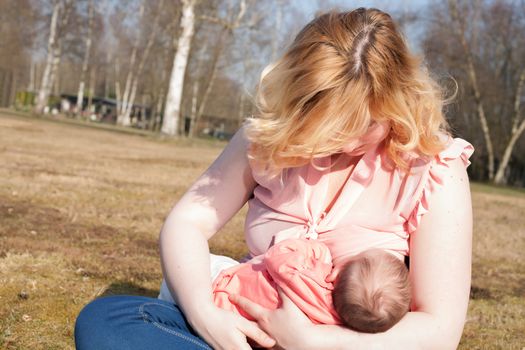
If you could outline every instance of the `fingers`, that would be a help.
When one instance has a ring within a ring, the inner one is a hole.
[[[335,279],[336,273],[332,272],[326,277],[325,281],[331,283],[335,281]]]
[[[239,328],[239,330],[262,347],[265,348],[269,348],[273,347],[277,342],[266,333],[258,327],[257,323],[242,318]]]
[[[300,320],[307,321],[309,320],[302,310],[294,303],[292,299],[290,299],[280,287],[277,287],[278,294],[282,301],[281,310],[287,314],[286,318],[287,317],[292,318],[296,320]]]
[[[262,330],[258,327],[257,323],[248,320],[242,317],[241,325],[242,327],[241,331],[248,337],[255,341],[263,347],[268,348],[272,347],[276,344],[275,340]],[[256,320],[260,320],[264,318],[265,314],[268,310],[246,298],[239,295],[230,295],[229,300],[233,303],[237,305]]]
[[[338,268],[333,268],[333,269],[330,274],[326,277],[325,281],[329,283],[334,283],[339,273],[340,269]]]
[[[266,309],[261,306],[242,296],[233,294],[228,297],[230,301],[238,306],[255,319],[258,320],[262,317],[264,312]]]

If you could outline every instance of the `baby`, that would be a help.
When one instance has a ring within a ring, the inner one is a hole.
[[[240,263],[226,256],[210,254],[214,304],[220,307],[237,313],[253,321],[252,317],[229,301],[229,295],[239,294],[266,308],[275,309],[280,303],[277,286],[316,324],[339,324],[360,332],[373,333],[386,331],[399,321],[409,309],[410,293],[407,268],[402,261],[386,251],[377,249],[366,250],[355,256],[340,260],[335,270],[330,252],[326,245],[318,241],[301,238],[290,238],[275,244],[263,255],[257,256],[245,263]],[[176,303],[169,292],[164,280],[158,298]]]
[[[213,294],[215,305],[236,312],[249,319],[253,320],[248,314],[229,301],[229,295],[236,294],[242,295],[266,308],[273,309],[278,308],[280,301],[277,290],[277,286],[316,324],[340,324],[361,332],[374,333],[386,331],[399,321],[409,309],[410,297],[407,268],[402,261],[386,251],[374,249],[365,251],[342,262],[334,283],[327,281],[327,277],[333,272],[332,258],[327,247],[320,241],[294,238],[282,241],[269,248],[266,254],[254,258],[246,263],[238,264],[221,271],[213,283]]]

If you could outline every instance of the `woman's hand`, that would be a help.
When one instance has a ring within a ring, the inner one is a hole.
[[[215,349],[229,349],[250,350],[252,349],[248,342],[247,338],[249,338],[262,347],[266,348],[270,348],[274,346],[276,342],[262,330],[259,327],[256,322],[250,321],[243,317],[230,311],[221,309],[212,305],[209,310],[202,313],[202,322],[191,322],[196,331],[204,338],[207,343]]]
[[[267,309],[239,295],[230,295],[230,301],[236,304],[253,317],[262,330],[269,334],[278,344],[275,349],[300,349],[315,348],[314,336],[316,327],[307,317],[285,294],[279,287],[278,289],[279,295],[282,301],[281,307],[274,310]]]

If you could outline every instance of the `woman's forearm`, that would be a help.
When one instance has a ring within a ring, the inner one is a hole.
[[[233,137],[218,157],[203,174],[199,177],[179,200],[166,219],[160,234],[160,250],[162,269],[169,289],[176,297],[190,323],[198,318],[205,320],[199,315],[205,315],[211,307],[215,308],[212,297],[208,240],[216,233],[239,211],[249,198],[256,184],[252,176],[246,155],[247,141],[244,137],[244,132],[242,127]]]
[[[338,326],[314,325],[311,332],[305,332],[309,339],[305,339],[305,345],[308,345],[308,349],[327,350],[351,350],[372,349],[415,350],[419,349],[430,350],[434,349],[439,350],[456,349],[460,340],[462,327],[457,325],[451,320],[447,321],[444,317],[440,318],[424,312],[408,312],[402,320],[387,332],[374,334],[360,333]]]
[[[160,235],[160,251],[162,268],[169,290],[176,295],[179,304],[190,322],[195,321],[209,306],[213,306],[209,262],[209,250],[207,239],[202,233],[197,225],[177,214],[175,209],[167,218]]]
[[[215,306],[212,299],[212,294],[209,259],[209,250],[207,240],[216,230],[210,226],[204,225],[200,222],[184,218],[177,214],[176,206],[166,221],[160,236],[161,260],[168,288],[173,292],[188,321],[194,330],[214,349],[250,349],[247,338],[251,339],[265,348],[269,348],[275,345],[275,340],[270,337],[255,324],[232,312],[221,309]],[[189,216],[200,213],[196,210],[190,212]],[[180,211],[188,214],[185,210]]]

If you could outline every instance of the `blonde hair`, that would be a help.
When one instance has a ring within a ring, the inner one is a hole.
[[[389,14],[374,8],[359,8],[348,12],[330,11],[315,18],[301,30],[283,56],[263,70],[255,96],[256,114],[246,120],[245,132],[250,144],[247,157],[259,164],[263,164],[270,174],[278,175],[282,169],[304,165],[319,157],[341,152],[344,145],[351,139],[363,136],[373,121],[389,123],[389,130],[384,142],[389,159],[402,170],[408,170],[407,154],[412,151],[422,156],[433,156],[446,147],[438,136],[438,131],[450,135],[442,109],[446,101],[442,87],[430,77],[428,70],[422,65],[422,57],[409,52],[406,42]]]

